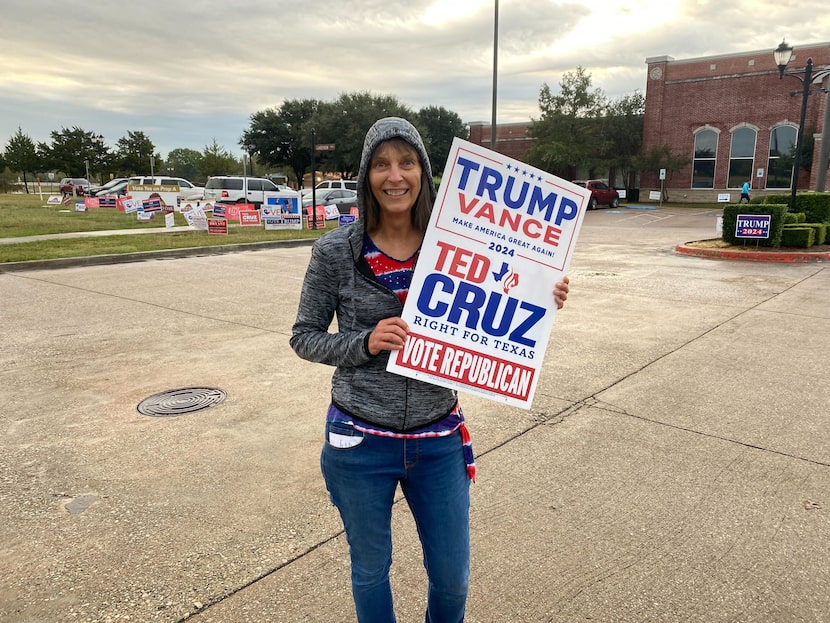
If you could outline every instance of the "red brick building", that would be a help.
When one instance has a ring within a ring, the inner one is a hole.
[[[785,74],[781,80],[771,49],[752,52],[679,60],[666,56],[647,59],[647,84],[643,144],[645,153],[654,146],[668,145],[672,153],[692,160],[689,165],[669,176],[665,183],[672,201],[713,201],[721,193],[729,192],[735,201],[744,181],[751,180],[753,194],[780,193],[790,190],[792,162],[788,157],[795,142],[800,117],[802,82]],[[815,189],[823,134],[828,123],[828,94],[819,91],[809,96],[805,125],[805,143],[808,138],[806,132],[814,131],[815,142],[810,173],[802,170],[797,185],[801,190]],[[796,47],[787,69],[803,77],[808,57],[813,59],[814,73],[830,67],[830,42]],[[660,183],[657,171],[640,173],[642,191],[660,189]]]
[[[677,60],[667,56],[646,59],[647,69],[646,105],[643,139],[644,153],[656,146],[668,145],[672,153],[690,160],[689,165],[669,175],[664,182],[672,201],[716,201],[719,194],[729,192],[736,201],[743,181],[751,180],[752,195],[789,192],[793,165],[789,155],[796,141],[802,98],[800,81],[786,74],[792,72],[803,78],[807,58],[813,58],[814,72],[830,69],[830,42],[796,47],[784,78],[780,79],[771,48],[753,52]],[[800,171],[798,189],[816,189],[822,142],[830,144],[830,113],[827,93],[814,92],[808,99],[804,141],[810,138],[806,133],[813,131],[814,146],[810,172]],[[522,161],[533,140],[528,136],[529,122],[498,125],[495,150]],[[490,123],[474,122],[470,124],[470,141],[492,149]],[[640,175],[641,197],[648,198],[648,191],[661,189],[658,171],[644,171]],[[830,86],[830,80],[814,84],[813,89]]]
[[[526,153],[534,141],[528,134],[530,122],[503,124],[497,124],[496,145],[495,149],[491,146],[492,140],[491,124],[482,122],[472,122],[469,124],[470,134],[469,141],[473,143],[498,152],[518,160],[523,160]]]

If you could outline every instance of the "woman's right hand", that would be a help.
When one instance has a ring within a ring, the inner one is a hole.
[[[408,333],[408,325],[401,317],[392,317],[380,321],[370,335],[367,345],[370,354],[374,356],[385,350],[397,351],[402,349]]]

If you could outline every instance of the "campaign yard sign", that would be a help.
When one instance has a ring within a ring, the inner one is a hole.
[[[590,191],[511,158],[456,138],[452,146],[402,316],[411,330],[403,349],[390,354],[388,371],[524,408],[531,406],[556,310],[552,287],[566,272],[590,197]]]
[[[108,196],[103,196],[98,198],[98,204],[100,208],[117,209],[118,206],[117,197],[113,195]]]
[[[251,211],[256,210],[256,206],[254,204],[244,203],[235,203],[231,204],[225,204],[226,210],[225,218],[228,220],[241,221],[240,213],[243,211]]]
[[[319,229],[325,229],[326,225],[326,215],[325,206],[319,205],[314,208],[314,224],[312,221],[312,207],[310,206],[306,207],[306,224],[308,229],[311,229],[315,227]]]
[[[293,191],[282,191],[276,192],[266,191],[261,209],[262,218],[266,229],[302,229],[301,202],[300,193]]]
[[[227,219],[217,218],[207,218],[207,230],[210,235],[228,235],[228,223]]]
[[[737,214],[735,237],[738,238],[763,239],[769,238],[771,215],[761,214]]]
[[[239,213],[239,221],[241,226],[261,226],[261,222],[260,215],[259,211],[255,210],[241,210]]]
[[[146,213],[155,212],[162,212],[162,200],[159,198],[149,198],[141,200],[141,205],[139,210]]]

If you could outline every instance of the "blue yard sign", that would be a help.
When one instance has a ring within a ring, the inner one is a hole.
[[[771,215],[764,214],[758,215],[744,215],[737,215],[735,238],[765,239],[769,238]]]

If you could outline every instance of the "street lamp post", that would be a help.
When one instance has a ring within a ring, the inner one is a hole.
[[[312,128],[311,131],[311,168],[312,174],[311,181],[312,187],[311,192],[312,200],[310,208],[310,217],[312,224],[311,228],[316,231],[317,227],[316,216],[316,164],[315,160],[316,144],[316,129]]]
[[[799,124],[797,132],[793,170],[791,180],[791,195],[787,211],[794,212],[799,172],[801,163],[804,128],[809,94],[824,91],[823,89],[811,90],[811,86],[815,82],[820,83],[826,76],[830,75],[830,70],[825,69],[813,72],[813,60],[810,56],[807,61],[803,77],[794,72],[785,74],[797,79],[802,83],[802,99]],[[779,79],[783,79],[785,70],[792,57],[793,49],[783,40],[773,53],[775,61],[779,70]],[[790,94],[795,95],[799,91],[795,91]]]
[[[91,139],[94,146],[93,163],[94,165],[98,166],[99,177],[102,185],[104,183],[103,178],[103,173],[102,169],[103,161],[102,154],[103,150],[104,136],[100,135],[93,135]]]
[[[497,132],[497,91],[498,69],[498,33],[499,11],[499,1],[495,0],[494,23],[493,52],[492,102],[491,123],[491,143],[490,148],[496,152]]]

